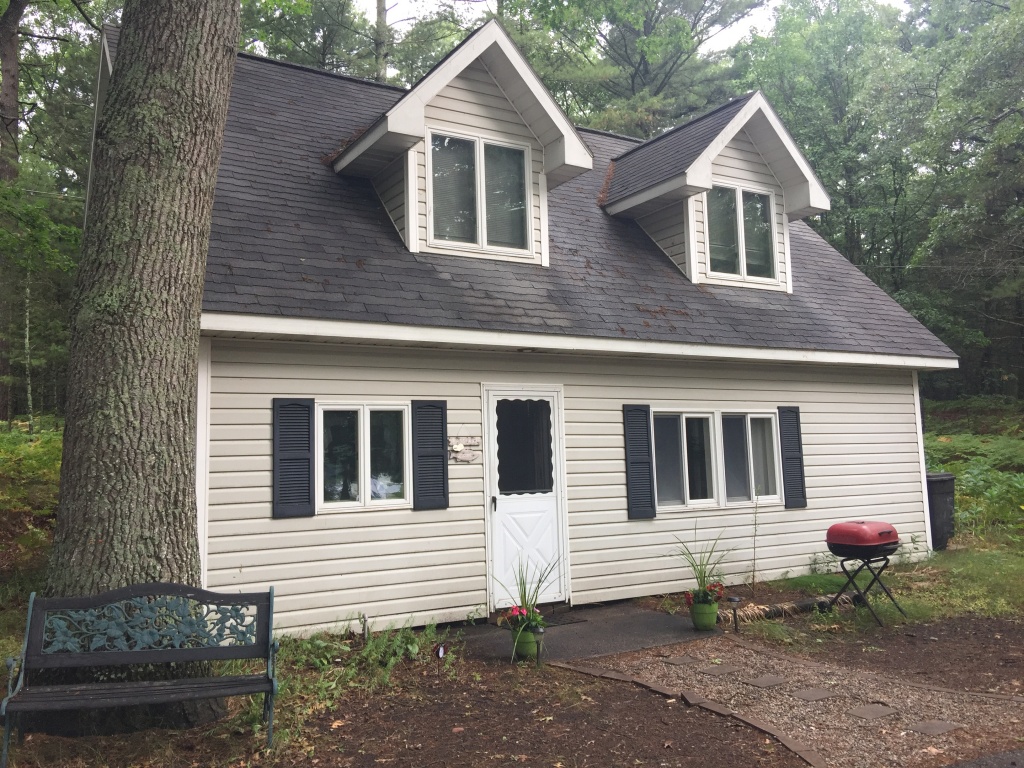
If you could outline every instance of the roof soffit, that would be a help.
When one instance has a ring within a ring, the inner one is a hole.
[[[471,35],[338,156],[333,165],[335,171],[346,175],[369,176],[381,169],[398,155],[425,138],[425,108],[452,80],[475,61],[481,60],[521,116],[529,115],[528,125],[544,146],[545,166],[549,189],[593,168],[592,154],[571,123],[552,98],[538,77],[498,22],[490,21]]]
[[[769,103],[760,92],[756,92],[683,172],[673,178],[607,205],[606,209],[609,213],[636,217],[662,206],[676,197],[687,196],[709,190],[712,186],[712,163],[740,131],[745,130],[777,177],[784,190],[787,217],[792,221],[829,210],[830,202],[828,194],[821,182]]]

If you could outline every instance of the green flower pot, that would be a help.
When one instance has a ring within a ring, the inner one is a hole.
[[[704,631],[710,631],[715,629],[717,620],[719,604],[717,603],[704,604],[696,603],[690,606],[690,615],[695,630]]]
[[[531,661],[536,660],[538,651],[537,639],[533,632],[526,630],[512,630],[512,634],[514,643],[514,656],[516,660],[525,661]]]

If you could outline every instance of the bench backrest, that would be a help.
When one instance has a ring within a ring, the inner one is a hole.
[[[28,668],[57,668],[259,658],[267,659],[272,638],[273,589],[260,593],[223,594],[178,584],[150,583],[113,590],[95,596],[74,598],[35,598],[31,605],[24,657]]]

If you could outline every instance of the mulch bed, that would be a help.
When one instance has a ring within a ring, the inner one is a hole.
[[[758,765],[776,768],[805,765],[784,748],[753,729],[627,683],[598,680],[561,669],[461,661],[458,680],[452,681],[431,674],[414,679],[402,674],[399,695],[351,699],[333,716],[319,723],[329,754],[321,747],[317,754],[323,766],[449,766],[523,764],[542,766],[708,766],[710,757],[721,768]]]

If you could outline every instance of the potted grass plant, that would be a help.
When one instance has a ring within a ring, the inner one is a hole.
[[[688,607],[693,625],[696,630],[709,631],[714,629],[717,622],[719,603],[726,592],[719,573],[719,568],[729,550],[719,550],[720,533],[710,544],[699,549],[696,548],[696,528],[695,531],[695,544],[693,549],[676,536],[678,546],[673,550],[672,554],[682,560],[692,573],[697,586],[683,594]]]
[[[537,632],[547,626],[546,622],[538,607],[540,594],[554,572],[557,563],[551,563],[544,567],[531,568],[528,560],[520,557],[515,570],[515,590],[509,590],[507,586],[503,586],[516,603],[501,613],[498,619],[498,625],[506,624],[512,631],[513,647],[512,660],[536,660],[538,653]]]

